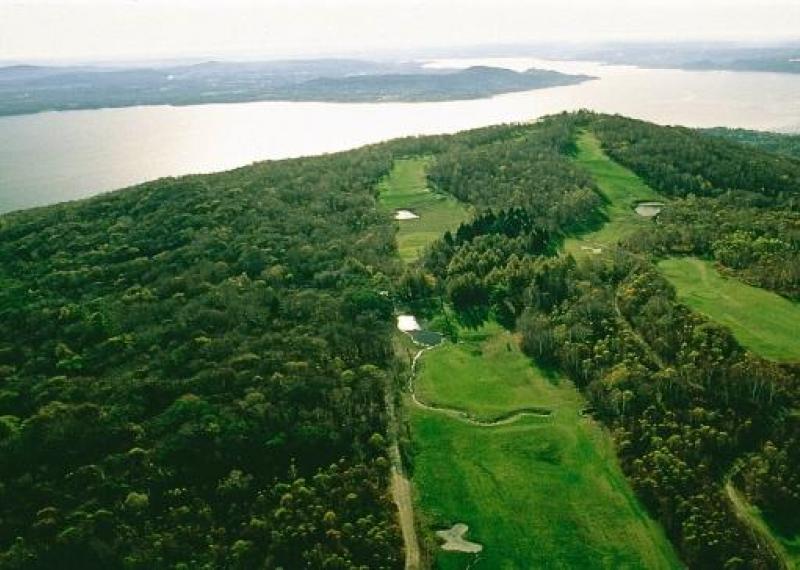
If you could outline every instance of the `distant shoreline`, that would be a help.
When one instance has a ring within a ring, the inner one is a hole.
[[[589,81],[600,80],[599,77],[586,76],[582,81],[536,87],[520,88],[494,92],[486,94],[433,98],[412,97],[406,98],[361,99],[351,98],[309,98],[305,99],[269,98],[246,99],[204,100],[185,102],[148,102],[113,105],[105,105],[77,107],[45,108],[30,112],[8,113],[0,112],[0,118],[9,117],[19,117],[75,111],[88,111],[108,109],[121,109],[139,107],[155,107],[160,106],[177,108],[195,106],[256,103],[319,103],[342,104],[381,104],[404,103],[433,103],[467,101],[492,98],[500,95],[575,85]]]
[[[517,71],[497,67],[477,66],[465,69],[428,70],[413,64],[382,65],[369,62],[331,62],[321,61],[279,66],[275,64],[223,64],[211,62],[202,65],[163,69],[125,69],[112,71],[80,68],[54,68],[23,66],[0,68],[0,116],[19,116],[55,111],[69,111],[163,105],[176,106],[261,102],[392,103],[446,102],[481,99],[503,94],[579,84],[597,78],[589,75],[576,75],[541,69]]]

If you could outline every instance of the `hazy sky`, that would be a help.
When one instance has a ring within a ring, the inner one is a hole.
[[[742,39],[783,39],[800,37],[800,0],[352,0],[0,0],[0,60],[72,59],[103,59],[204,55],[292,55],[451,46],[490,43],[514,43],[550,40]]]

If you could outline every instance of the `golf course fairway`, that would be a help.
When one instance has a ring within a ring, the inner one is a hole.
[[[515,336],[493,323],[474,332],[462,334],[461,343],[446,343],[423,354],[415,381],[416,394],[423,401],[462,410],[482,419],[530,407],[547,408],[550,416],[522,416],[508,424],[486,427],[417,406],[406,396],[412,428],[414,455],[413,480],[421,519],[430,530],[446,529],[460,522],[468,526],[467,540],[483,545],[480,553],[437,552],[437,567],[448,569],[478,568],[495,569],[572,568],[592,569],[677,568],[681,567],[662,531],[639,504],[619,468],[611,439],[593,419],[580,414],[586,403],[571,382],[558,375],[541,370],[519,351]]]

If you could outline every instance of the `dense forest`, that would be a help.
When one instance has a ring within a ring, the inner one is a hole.
[[[387,151],[367,149],[347,154],[257,166],[218,175],[164,180],[83,202],[18,213],[0,218],[0,481],[0,565],[4,568],[363,568],[397,568],[401,563],[398,533],[386,491],[384,388],[392,305],[376,291],[385,289],[394,244],[391,226],[374,210],[373,187],[392,164]]]
[[[392,353],[393,308],[390,296],[398,264],[392,217],[376,208],[377,185],[391,168],[394,156],[437,153],[452,142],[447,136],[404,140],[324,157],[264,163],[220,174],[166,179],[82,201],[0,216],[0,568],[395,568],[402,565],[401,541],[387,487],[385,391]],[[519,135],[519,126],[477,130],[457,138],[466,148]]]
[[[492,319],[519,333],[527,355],[565,372],[590,400],[595,417],[613,432],[624,470],[637,494],[663,526],[690,568],[778,568],[781,564],[736,515],[723,490],[730,481],[769,516],[790,526],[799,524],[800,367],[767,361],[743,349],[728,330],[685,308],[652,262],[665,254],[704,256],[735,277],[797,299],[800,288],[800,161],[684,129],[659,127],[619,117],[579,113],[448,136],[405,139],[322,157],[263,163],[225,173],[163,180],[83,201],[0,216],[0,565],[4,568],[402,568],[402,542],[388,490],[386,391],[393,386],[392,328],[396,302],[411,305],[435,322],[444,301],[467,327]],[[559,253],[564,238],[597,228],[605,221],[604,201],[591,176],[572,160],[577,133],[587,130],[599,138],[605,151],[665,196],[669,206],[645,229],[598,256],[573,257]],[[417,264],[404,268],[397,257],[392,217],[375,206],[378,187],[398,157],[430,156],[429,185],[475,207],[474,217],[430,246]]]

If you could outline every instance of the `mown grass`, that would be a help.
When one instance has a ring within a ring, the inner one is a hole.
[[[599,230],[567,238],[563,247],[565,252],[575,255],[585,255],[588,251],[581,248],[595,248],[604,249],[615,244],[634,230],[651,224],[652,220],[638,215],[634,210],[636,203],[643,201],[664,201],[664,197],[653,190],[632,172],[610,159],[602,149],[599,141],[592,133],[582,132],[576,140],[577,150],[575,161],[590,173],[606,203],[603,211],[607,217],[607,221]]]
[[[482,419],[492,419],[516,409],[558,406],[564,404],[565,390],[558,388],[562,377],[533,366],[530,361],[520,355],[515,337],[496,324],[492,323],[474,332],[460,332],[460,343],[450,345],[439,353],[427,355],[423,362],[425,381],[417,384],[417,393],[422,401],[432,404],[467,410]],[[582,400],[574,391],[576,410],[580,407]]]
[[[463,335],[464,343],[444,345],[424,354],[416,383],[420,397],[442,405],[462,408],[478,416],[491,416],[528,406],[547,407],[555,413],[549,418],[524,417],[511,424],[493,427],[479,427],[433,412],[421,410],[408,401],[414,451],[414,484],[423,517],[434,530],[462,521],[470,527],[467,538],[485,545],[474,568],[499,569],[559,568],[673,568],[680,567],[669,542],[635,499],[618,465],[611,440],[595,422],[578,414],[585,403],[571,382],[535,367],[520,351],[512,335],[491,324],[472,335]],[[439,552],[436,563],[441,568],[464,568],[475,555]]]
[[[717,271],[712,262],[690,257],[678,257],[662,260],[658,265],[659,269],[676,288],[679,300],[693,309],[730,328],[737,340],[746,348],[766,358],[781,361],[800,361],[800,343],[797,338],[800,327],[800,305],[769,291],[748,285],[734,278],[726,277]]]
[[[455,230],[461,222],[468,218],[469,210],[453,197],[430,191],[427,186],[425,170],[429,160],[422,158],[410,158],[396,161],[390,174],[380,185],[379,201],[384,210],[408,209],[419,215],[419,219],[398,221],[397,243],[401,259],[408,263],[417,259],[426,246],[443,235],[446,230]]]

